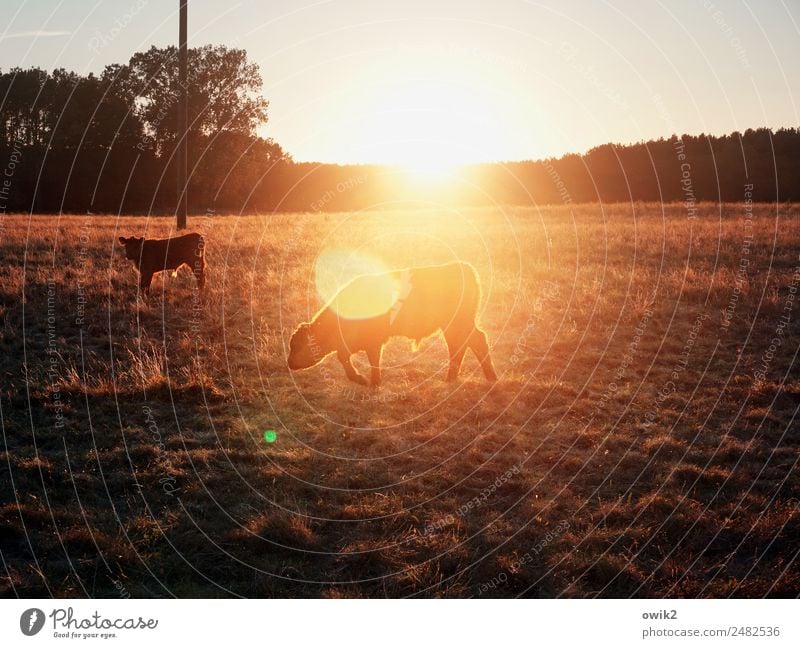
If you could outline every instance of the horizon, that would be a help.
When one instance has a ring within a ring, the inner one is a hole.
[[[441,2],[433,10],[416,1],[399,8],[381,1],[366,9],[349,0],[295,7],[286,0],[267,7],[244,1],[223,9],[192,1],[189,10],[189,47],[218,42],[247,50],[249,61],[258,64],[264,81],[262,94],[269,102],[269,121],[257,132],[281,145],[298,163],[411,167],[432,175],[460,166],[556,159],[611,143],[624,146],[684,134],[721,136],[751,128],[795,128],[800,122],[793,96],[800,90],[800,71],[781,62],[792,58],[798,31],[797,7],[782,6],[782,13],[732,2],[683,2],[671,7],[640,6],[627,0],[603,8],[581,1],[564,8],[555,3],[533,4],[508,0],[494,7],[490,19],[480,3]],[[95,5],[83,0],[67,5],[64,1],[20,6],[0,35],[4,45],[4,68],[65,68],[83,74],[100,72],[107,64],[127,62],[133,52],[176,44],[177,8],[139,0],[123,5]]]
[[[772,134],[782,129],[793,130],[800,130],[799,126],[786,126],[772,127],[764,125],[750,125],[738,131],[690,133],[688,132],[664,134],[647,140],[627,141],[609,141],[596,144],[589,148],[579,151],[566,151],[555,156],[523,159],[504,159],[470,162],[454,165],[454,169],[485,165],[505,165],[529,163],[541,163],[551,160],[560,160],[569,156],[584,156],[594,149],[606,146],[610,146],[619,148],[650,144],[661,139],[668,141],[674,137],[680,140],[685,137],[701,138],[699,137],[714,138],[729,137],[735,134],[743,135],[747,130],[758,131],[764,129],[770,130]],[[326,166],[374,166],[387,167],[402,170],[407,170],[406,165],[388,162],[342,162],[318,160],[299,160],[293,159],[292,162],[296,164],[308,164]]]

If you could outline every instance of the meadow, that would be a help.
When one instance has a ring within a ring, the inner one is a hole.
[[[800,590],[798,500],[800,299],[800,206],[790,205],[701,204],[694,219],[681,204],[633,204],[526,207],[189,217],[189,230],[204,234],[209,271],[206,293],[198,297],[190,270],[156,276],[148,300],[137,299],[137,276],[116,238],[174,234],[174,218],[133,216],[6,216],[0,223],[0,595],[32,597],[386,597],[723,597],[796,596]],[[318,259],[330,259],[326,281],[336,283],[336,258],[353,267],[404,267],[461,259],[474,264],[484,284],[480,320],[488,335],[499,382],[485,382],[474,356],[467,354],[459,382],[446,383],[447,356],[443,339],[433,336],[413,350],[410,340],[394,339],[385,349],[383,385],[377,390],[349,383],[334,357],[303,373],[286,369],[287,340],[322,304],[316,277]]]

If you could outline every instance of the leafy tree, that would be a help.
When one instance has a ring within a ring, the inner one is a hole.
[[[190,138],[196,142],[202,137],[216,136],[228,132],[255,136],[256,128],[266,122],[268,103],[260,94],[263,82],[257,65],[248,62],[245,50],[207,45],[188,51],[188,103]],[[145,143],[159,155],[172,153],[178,137],[178,113],[180,93],[177,47],[160,48],[152,47],[148,51],[135,54],[126,66],[117,65],[106,68],[103,78],[112,79],[144,124]]]

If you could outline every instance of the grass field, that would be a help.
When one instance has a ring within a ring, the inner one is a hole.
[[[800,590],[798,500],[800,300],[800,207],[792,205],[702,205],[699,218],[689,219],[681,205],[637,205],[559,207],[191,218],[189,227],[206,235],[209,276],[206,296],[198,303],[190,271],[156,276],[149,301],[136,300],[136,273],[116,242],[118,235],[168,236],[172,218],[13,216],[0,220],[0,543],[0,594],[7,596],[278,596],[627,597],[796,596]],[[383,385],[378,391],[348,383],[335,358],[295,375],[286,369],[286,349],[292,329],[322,305],[315,286],[315,261],[330,249],[378,258],[389,268],[464,259],[475,265],[484,283],[481,322],[489,336],[499,382],[485,383],[474,356],[468,354],[459,383],[444,383],[447,360],[443,339],[431,337],[414,352],[409,340],[395,339],[385,348]]]

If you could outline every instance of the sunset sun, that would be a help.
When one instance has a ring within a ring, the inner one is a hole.
[[[491,99],[493,84],[485,78],[442,70],[429,71],[424,78],[414,78],[412,68],[405,73],[410,77],[388,87],[378,87],[363,99],[365,120],[360,126],[368,134],[365,138],[371,148],[364,155],[377,161],[402,167],[422,181],[445,180],[458,166],[473,162],[501,159],[505,136],[498,127],[499,117]]]

